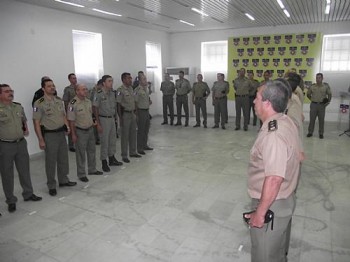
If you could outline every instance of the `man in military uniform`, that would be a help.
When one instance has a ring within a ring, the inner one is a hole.
[[[104,75],[102,78],[102,87],[96,94],[93,103],[93,110],[96,120],[97,128],[100,135],[101,146],[100,151],[100,159],[102,162],[102,170],[105,172],[110,172],[110,166],[119,166],[123,164],[117,160],[114,155],[116,152],[116,127],[115,123],[116,119],[116,100],[114,92],[112,91],[113,85],[113,78],[109,75]],[[109,161],[109,167],[107,161],[107,156]]]
[[[197,77],[197,81],[199,81],[193,84],[192,92],[193,92],[192,98],[192,102],[195,106],[196,114],[196,125],[193,126],[196,127],[200,127],[200,111],[202,111],[203,119],[203,124],[204,128],[207,128],[207,115],[206,100],[210,93],[210,91],[209,87],[206,82],[203,82],[203,78],[202,74],[198,74]]]
[[[215,124],[212,128],[217,128],[219,127],[220,117],[221,119],[221,125],[222,129],[226,129],[225,127],[227,111],[226,101],[227,95],[229,91],[229,84],[228,82],[224,80],[226,76],[222,73],[218,73],[217,76],[217,81],[213,83],[212,92],[212,103],[214,107],[214,120]]]
[[[99,79],[97,83],[90,91],[89,97],[91,102],[93,102],[96,94],[101,89],[103,85],[102,83],[102,79]],[[99,134],[97,129],[97,125],[94,125],[93,127],[94,131],[95,143],[96,145],[100,145],[100,139]],[[92,115],[94,121],[94,123],[96,119],[94,113]],[[117,128],[117,124],[116,123],[116,128]],[[118,139],[118,134],[117,137]],[[117,129],[116,130],[117,133]]]
[[[14,176],[13,163],[15,163],[21,186],[23,190],[22,195],[25,201],[40,201],[42,198],[34,194],[30,175],[29,160],[29,156],[27,148],[27,143],[24,137],[29,135],[27,124],[27,120],[23,108],[19,103],[13,102],[13,91],[9,85],[5,84],[0,84],[0,171],[3,189],[8,207],[8,212],[14,212],[16,208],[17,197],[13,194],[14,188]]]
[[[154,149],[148,146],[148,137],[150,126],[149,108],[152,102],[149,96],[147,79],[144,75],[139,78],[139,86],[135,90],[135,99],[137,111],[137,150],[139,154],[145,155],[144,150],[152,150]]]
[[[282,81],[272,81],[267,83],[263,86],[259,87],[255,101],[255,109],[258,117],[263,121],[263,125],[255,142],[251,150],[250,162],[248,172],[248,192],[252,200],[253,213],[245,215],[249,225],[252,245],[251,250],[251,262],[276,262],[287,261],[286,252],[286,232],[293,213],[295,208],[295,198],[294,193],[297,184],[300,164],[300,148],[297,128],[289,117],[284,114],[288,101],[290,90]],[[266,214],[270,209],[275,214],[272,222],[264,223]]]
[[[246,74],[245,68],[241,68],[239,72],[239,76],[234,80],[235,100],[236,114],[236,126],[235,130],[240,130],[241,124],[241,111],[243,111],[244,125],[244,131],[248,131],[249,107],[249,95],[252,89],[253,89],[253,85],[249,79],[245,77],[245,72]]]
[[[62,99],[64,102],[66,113],[67,111],[69,102],[73,99],[76,93],[75,90],[77,83],[77,78],[75,74],[74,73],[70,73],[68,76],[68,79],[70,83],[70,85],[64,88],[64,91]],[[73,144],[72,139],[71,132],[68,136],[68,143],[69,149],[71,152],[75,152],[74,142]]]
[[[182,125],[181,121],[182,113],[182,106],[183,106],[185,113],[185,126],[187,127],[189,123],[189,113],[188,98],[188,94],[191,90],[191,86],[189,81],[188,80],[184,78],[184,72],[180,70],[179,75],[179,79],[177,79],[175,83],[176,95],[177,116],[177,121],[176,126]]]
[[[76,87],[76,95],[71,101],[68,106],[67,114],[67,118],[69,121],[70,126],[72,135],[72,140],[76,147],[76,156],[77,174],[80,181],[85,182],[89,181],[86,175],[85,169],[86,155],[88,160],[88,175],[102,175],[103,172],[96,170],[96,148],[94,138],[94,133],[93,129],[94,123],[92,116],[92,106],[91,101],[87,98],[88,94],[88,88],[83,84],[78,84]]]
[[[163,95],[162,99],[163,107],[163,122],[160,124],[164,125],[168,124],[167,109],[168,108],[169,109],[170,117],[170,125],[173,125],[174,115],[174,110],[173,97],[175,93],[175,87],[174,82],[170,81],[170,77],[168,73],[164,73],[164,79],[165,79],[161,84],[160,91],[162,91]]]
[[[117,98],[118,114],[120,119],[121,127],[121,151],[122,159],[125,163],[129,163],[130,161],[128,158],[128,149],[129,147],[130,157],[140,158],[142,156],[136,153],[136,127],[137,129],[135,110],[135,101],[134,94],[132,86],[132,78],[130,74],[126,72],[121,75],[121,79],[123,83],[123,85],[117,89]]]
[[[252,87],[249,93],[249,109],[248,120],[248,124],[250,124],[251,109],[253,113],[253,126],[256,126],[257,120],[257,118],[254,107],[254,101],[256,97],[257,89],[258,88],[260,84],[258,80],[254,79],[254,75],[253,71],[252,71],[248,73],[248,78],[251,82]]]
[[[316,117],[318,117],[319,125],[319,138],[322,139],[324,138],[324,128],[325,110],[327,105],[331,102],[332,94],[328,83],[323,83],[323,73],[316,73],[316,83],[309,88],[307,92],[307,97],[311,100],[310,109],[310,120],[307,137],[312,137],[315,125]]]
[[[47,179],[47,183],[49,190],[49,194],[54,197],[57,193],[55,175],[57,166],[57,174],[59,185],[60,187],[69,186],[75,186],[76,182],[70,182],[67,176],[69,172],[68,151],[65,135],[69,133],[70,131],[66,117],[66,114],[62,100],[54,96],[55,90],[54,84],[52,80],[46,78],[41,85],[44,92],[44,96],[35,102],[33,109],[33,119],[35,131],[38,139],[40,149],[45,150],[45,166]]]
[[[44,96],[44,92],[42,88],[39,88],[34,94],[32,101],[32,107],[34,107],[34,103],[40,98]],[[41,83],[44,80],[49,79],[51,78],[47,76],[43,76],[41,79]],[[57,96],[57,91],[55,90],[54,96]]]

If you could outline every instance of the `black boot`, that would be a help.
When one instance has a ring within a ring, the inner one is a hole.
[[[110,169],[107,163],[107,160],[102,160],[102,170],[105,172],[110,172]]]
[[[114,156],[115,155],[109,157],[109,165],[112,166],[119,166],[123,164],[123,163],[118,161]]]

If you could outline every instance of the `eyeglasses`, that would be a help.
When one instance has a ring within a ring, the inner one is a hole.
[[[14,93],[14,90],[4,90],[1,92],[8,93]]]

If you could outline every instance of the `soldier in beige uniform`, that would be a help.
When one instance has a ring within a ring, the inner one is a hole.
[[[129,156],[139,158],[142,156],[136,153],[136,127],[137,129],[135,110],[135,104],[134,91],[132,87],[132,78],[130,74],[125,72],[121,75],[121,79],[123,83],[123,85],[117,89],[117,102],[118,114],[120,119],[121,133],[121,153],[122,159],[125,163],[129,163],[130,161],[128,158],[128,150],[130,154]]]
[[[96,170],[96,151],[94,137],[94,133],[93,129],[94,123],[92,116],[92,106],[91,102],[88,97],[88,92],[87,87],[83,84],[78,84],[76,87],[76,95],[71,101],[68,106],[67,114],[67,118],[69,122],[71,130],[73,143],[76,145],[76,156],[77,174],[79,179],[83,182],[87,182],[89,181],[86,175],[85,168],[86,156],[87,154],[88,166],[88,175],[102,175],[103,172]]]
[[[235,98],[236,116],[236,126],[235,130],[240,130],[241,124],[241,111],[243,111],[244,123],[244,131],[248,131],[249,107],[249,94],[253,88],[253,86],[250,80],[249,79],[245,77],[245,72],[246,72],[244,68],[241,68],[239,72],[239,77],[237,77],[234,81]]]
[[[161,84],[160,91],[162,91],[163,95],[162,99],[163,107],[163,119],[162,125],[168,124],[167,108],[169,109],[170,117],[170,125],[173,125],[174,117],[174,108],[173,99],[175,92],[175,87],[174,82],[170,81],[170,77],[168,73],[167,73],[163,75],[165,79]]]
[[[177,116],[177,121],[176,126],[181,125],[182,125],[181,121],[182,115],[182,106],[184,107],[185,117],[185,126],[188,126],[189,122],[189,111],[188,98],[188,94],[191,90],[191,86],[189,81],[188,80],[184,78],[184,72],[180,70],[179,75],[179,79],[177,79],[175,83],[176,95]]]
[[[113,78],[109,75],[104,75],[102,78],[102,87],[96,94],[93,103],[93,110],[96,120],[97,128],[100,135],[101,146],[100,151],[100,159],[102,162],[102,170],[105,172],[110,172],[110,167],[107,165],[114,166],[119,166],[123,164],[117,160],[114,155],[116,152],[116,127],[115,123],[116,119],[116,101],[115,94],[112,90],[113,86]],[[107,164],[107,157],[109,161]]]
[[[47,179],[47,183],[49,190],[49,194],[54,197],[57,193],[56,188],[55,172],[57,167],[57,174],[59,185],[60,187],[67,186],[75,186],[76,182],[69,181],[68,176],[69,171],[68,150],[65,135],[69,133],[70,131],[66,117],[63,101],[60,99],[54,96],[55,90],[53,80],[47,79],[42,81],[41,85],[44,91],[44,96],[35,102],[33,109],[33,119],[35,131],[38,139],[40,149],[45,150],[45,166]]]
[[[152,102],[149,96],[147,79],[144,75],[139,78],[139,86],[135,88],[134,93],[135,91],[135,99],[137,111],[137,150],[139,154],[145,154],[144,150],[153,150],[153,148],[149,147],[148,142],[148,137],[150,126],[149,108]]]
[[[227,95],[229,91],[229,84],[228,82],[224,80],[226,76],[222,73],[218,73],[217,76],[217,81],[213,83],[212,92],[212,103],[214,107],[214,120],[215,124],[212,128],[217,128],[219,127],[220,119],[221,117],[221,125],[222,129],[226,129],[225,126],[226,121],[227,123],[226,115],[227,117],[227,108],[226,101]]]
[[[202,111],[203,119],[203,124],[204,128],[207,128],[207,115],[206,100],[210,93],[210,91],[209,87],[206,82],[202,82],[203,78],[202,74],[198,74],[197,77],[197,82],[193,84],[192,92],[193,92],[192,98],[192,102],[195,106],[196,112],[196,125],[193,126],[195,127],[199,127],[200,125],[200,111]]]
[[[23,108],[19,103],[13,102],[13,91],[9,85],[5,84],[0,84],[0,172],[2,181],[2,185],[8,207],[8,212],[14,212],[16,209],[17,198],[14,194],[14,172],[13,165],[15,163],[19,178],[20,183],[23,190],[22,195],[25,201],[39,201],[43,198],[37,196],[33,193],[33,189],[30,176],[29,157],[26,139],[23,137],[29,135],[27,124],[27,120]]]
[[[308,89],[307,93],[307,97],[311,100],[310,109],[310,120],[307,137],[311,137],[313,134],[316,119],[318,116],[319,126],[319,138],[322,139],[324,138],[324,128],[325,110],[327,105],[331,102],[332,94],[328,83],[323,83],[323,74],[319,72],[316,76],[316,84],[314,84]]]
[[[276,262],[287,261],[286,252],[286,233],[295,208],[295,199],[294,192],[297,185],[300,163],[300,147],[297,128],[289,117],[283,114],[287,106],[290,90],[282,81],[270,81],[258,89],[257,97],[254,102],[257,115],[264,123],[255,142],[251,150],[249,167],[248,172],[248,192],[252,200],[252,204],[253,212],[245,216],[248,220],[250,231],[252,245],[251,250],[251,262]],[[270,224],[264,224],[265,216],[268,210],[274,211],[273,230]]]
[[[254,74],[252,71],[248,73],[248,78],[251,82],[252,86],[251,90],[249,92],[249,109],[248,120],[248,124],[250,124],[250,121],[251,111],[252,109],[253,117],[253,126],[256,126],[257,120],[257,118],[254,107],[254,101],[256,97],[257,89],[260,85],[259,81],[255,79],[254,78]]]
[[[66,112],[67,112],[69,102],[73,99],[76,94],[75,90],[77,83],[77,78],[75,74],[74,73],[71,73],[68,75],[68,79],[70,83],[70,85],[64,88],[64,91],[62,99],[64,101]],[[75,152],[75,147],[73,141],[72,143],[72,138],[70,133],[68,136],[68,143],[69,149],[71,152]]]

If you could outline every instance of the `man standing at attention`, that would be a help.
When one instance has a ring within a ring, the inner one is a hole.
[[[174,83],[170,80],[170,75],[167,73],[164,74],[164,79],[165,79],[161,84],[160,91],[162,91],[163,95],[162,99],[163,105],[163,122],[160,124],[164,125],[168,124],[167,108],[169,109],[170,117],[170,125],[173,125],[174,117],[174,108],[173,99],[175,92],[175,87]]]
[[[69,120],[73,142],[76,146],[76,156],[77,174],[80,181],[85,182],[89,181],[86,175],[85,169],[86,155],[88,160],[88,175],[101,175],[104,173],[96,170],[96,149],[94,135],[94,123],[92,117],[92,105],[90,100],[88,97],[88,90],[86,86],[82,84],[78,84],[76,87],[76,95],[71,101],[68,106],[67,115],[67,119]]]
[[[227,115],[227,105],[226,103],[227,99],[227,95],[229,91],[229,84],[228,82],[224,80],[226,76],[222,73],[217,73],[217,81],[213,83],[212,92],[212,103],[214,107],[214,120],[215,124],[212,128],[217,128],[219,127],[220,119],[221,117],[221,125],[222,129],[227,129],[225,128],[225,124],[227,121],[226,117]]]
[[[179,79],[177,79],[175,84],[176,92],[176,96],[177,116],[177,121],[176,126],[182,125],[181,120],[182,114],[182,106],[183,106],[185,114],[185,126],[187,127],[189,123],[189,111],[188,98],[188,94],[191,90],[191,86],[189,81],[188,80],[184,78],[184,73],[183,71],[179,71]]]
[[[257,89],[258,88],[260,84],[258,80],[254,79],[254,74],[252,71],[248,73],[248,79],[251,81],[252,87],[249,93],[249,109],[248,120],[248,124],[250,124],[251,110],[253,114],[253,126],[256,126],[257,120],[257,118],[254,107],[254,101],[256,97]]]
[[[236,126],[235,130],[240,130],[241,124],[241,111],[243,111],[244,125],[244,131],[248,131],[249,109],[249,94],[253,88],[252,89],[252,84],[250,80],[249,79],[245,77],[245,72],[246,74],[245,68],[241,68],[239,72],[239,76],[234,80],[235,100],[236,114]]]
[[[300,163],[300,144],[297,129],[293,122],[284,112],[287,106],[290,92],[290,88],[284,83],[280,81],[272,81],[266,83],[258,89],[257,96],[254,102],[257,115],[263,122],[261,129],[251,151],[248,173],[248,192],[252,200],[252,207],[254,212],[245,216],[248,220],[252,245],[251,250],[251,262],[278,262],[287,261],[286,252],[286,233],[295,208],[295,197],[294,193],[297,185]],[[272,227],[272,221],[268,224],[264,223],[266,214],[269,209],[274,213],[273,228]]]
[[[22,195],[25,201],[40,201],[42,198],[34,194],[30,174],[29,156],[27,146],[27,142],[24,136],[28,136],[29,134],[26,117],[23,108],[19,103],[13,102],[14,93],[10,86],[6,84],[0,84],[0,171],[3,189],[8,207],[8,211],[12,212],[16,211],[16,206],[17,198],[14,194],[14,174],[13,165],[15,163],[19,178],[20,183],[23,190]]]
[[[210,91],[209,87],[206,82],[203,82],[203,78],[202,74],[198,74],[197,77],[197,81],[199,81],[193,84],[192,92],[193,92],[192,98],[192,102],[195,106],[196,114],[196,125],[193,126],[196,127],[200,127],[200,111],[202,111],[203,119],[203,124],[204,128],[207,128],[207,115],[206,100],[210,93]]]
[[[135,104],[134,91],[132,87],[132,78],[130,74],[125,72],[121,75],[121,79],[123,83],[123,85],[117,89],[117,105],[121,128],[121,151],[122,159],[125,163],[129,163],[130,161],[128,158],[128,150],[130,153],[130,157],[140,158],[142,156],[136,153],[136,130],[137,128],[135,110]]]
[[[319,138],[322,139],[324,138],[324,128],[325,110],[327,105],[331,102],[332,94],[328,83],[323,83],[323,73],[316,73],[316,83],[309,88],[307,92],[307,97],[311,100],[310,109],[310,120],[307,137],[311,137],[313,134],[315,125],[316,117],[318,117],[319,125]]]
[[[76,94],[75,90],[77,83],[77,78],[75,74],[74,73],[70,73],[68,76],[68,79],[70,83],[70,85],[64,88],[64,91],[62,99],[64,101],[65,107],[66,113],[67,111],[69,102],[73,99]],[[72,139],[72,137],[70,133],[68,136],[68,141],[69,151],[74,152],[75,152],[74,142],[73,144]]]
[[[109,75],[104,75],[101,80],[102,80],[102,87],[96,94],[93,103],[93,110],[96,121],[98,131],[100,135],[101,148],[100,149],[100,158],[102,162],[102,170],[105,172],[110,172],[110,166],[119,166],[123,164],[117,160],[114,155],[116,152],[116,127],[115,123],[116,119],[116,100],[114,92],[112,91],[113,85],[113,78]],[[107,157],[109,161],[109,165],[107,164]]]
[[[56,90],[53,82],[50,78],[42,81],[41,85],[45,95],[34,103],[33,112],[33,119],[35,131],[38,139],[40,149],[45,150],[45,166],[47,179],[47,183],[49,190],[49,194],[54,197],[57,193],[56,188],[55,172],[57,167],[57,174],[59,185],[60,187],[69,186],[75,186],[76,182],[69,181],[68,176],[69,171],[68,150],[65,136],[70,133],[70,131],[66,117],[66,112],[64,108],[64,105],[61,99],[54,96]]]

